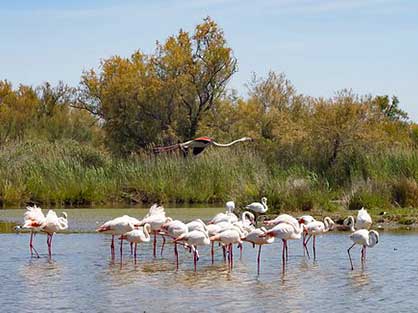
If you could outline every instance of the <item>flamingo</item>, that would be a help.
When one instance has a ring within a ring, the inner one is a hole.
[[[114,236],[120,236],[131,231],[135,228],[134,225],[139,223],[138,220],[127,215],[125,215],[108,221],[101,225],[97,230],[95,231],[112,235],[111,250],[111,255],[113,259],[115,257],[114,242]],[[122,260],[122,248],[123,238],[121,238],[120,245],[120,255]]]
[[[350,250],[356,245],[362,245],[361,255],[361,259],[362,263],[365,261],[366,255],[366,248],[368,247],[372,248],[373,247],[378,243],[379,239],[379,234],[378,232],[374,230],[361,229],[354,232],[350,235],[350,239],[354,242],[347,251],[348,253],[351,266],[351,270],[354,270],[352,259],[350,254]]]
[[[142,227],[140,227],[132,230],[122,235],[119,239],[123,240],[127,240],[129,243],[134,244],[134,258],[136,264],[137,254],[137,244],[143,242],[149,242],[150,240],[150,236],[151,228],[150,224],[146,224]]]
[[[40,208],[35,205],[32,207],[30,206],[26,207],[26,211],[24,215],[24,223],[21,227],[17,227],[15,228],[18,232],[22,229],[29,229],[31,234],[30,239],[29,245],[31,257],[33,257],[33,253],[35,252],[37,258],[39,258],[39,255],[36,249],[34,248],[33,243],[33,239],[36,233],[40,231],[40,227],[42,226],[45,221],[45,216]]]
[[[350,225],[352,231],[354,231],[354,229],[370,229],[370,228],[372,224],[372,219],[367,210],[362,207],[358,212],[356,220],[355,221],[353,216],[351,216],[347,217],[344,221],[344,225]]]
[[[310,223],[315,221],[315,218],[310,215],[304,215],[298,218],[298,222],[301,224],[302,223],[306,225]],[[309,253],[306,248],[306,236],[307,236],[306,232],[303,232],[302,236],[303,248],[304,255],[305,255],[305,251],[308,252],[308,256],[309,258]]]
[[[55,211],[51,210],[49,210],[46,216],[44,223],[40,226],[40,230],[46,233],[47,233],[47,241],[49,258],[53,257],[52,256],[52,238],[55,233],[59,231],[62,231],[68,229],[68,225],[67,214],[66,212],[62,212],[62,216],[58,217]]]
[[[279,238],[283,241],[282,254],[283,272],[285,269],[286,260],[288,256],[287,245],[288,240],[300,240],[304,229],[304,224],[297,223],[297,225],[290,224],[285,222],[281,222],[260,236],[261,238],[266,237],[274,237]],[[286,258],[285,256],[286,253]]]
[[[231,270],[233,266],[233,256],[232,245],[236,243],[241,244],[242,244],[242,242],[241,238],[245,237],[245,235],[242,229],[237,225],[233,225],[232,227],[221,232],[209,238],[211,242],[216,241],[220,241],[223,245],[227,247],[228,251],[228,265]]]
[[[174,220],[169,222],[162,225],[161,230],[166,233],[165,234],[174,239],[175,239],[187,233],[188,229],[187,225],[182,222],[178,220]],[[177,243],[178,242],[174,241],[174,251],[176,262],[176,269],[178,269],[178,256]]]
[[[197,267],[197,262],[199,258],[197,247],[203,245],[209,245],[210,243],[209,237],[207,232],[203,232],[198,230],[193,230],[195,231],[188,232],[180,236],[173,241],[176,243],[180,241],[185,242],[189,245],[191,246],[193,252],[194,262],[194,270],[196,273]]]
[[[206,231],[207,233],[207,227],[204,222],[200,219],[196,219],[186,224],[187,227],[189,232],[195,230],[199,230],[204,232]]]
[[[150,209],[148,213],[139,223],[135,224],[135,226],[142,226],[147,223],[151,225],[151,230],[154,234],[153,247],[153,254],[154,258],[156,257],[156,253],[157,235],[162,225],[171,221],[172,221],[172,219],[168,217],[166,217],[164,207],[156,204],[154,204]],[[164,246],[165,244],[165,238],[163,235],[163,241],[161,249],[161,254],[162,256]]]
[[[292,216],[287,214],[281,214],[272,220],[267,220],[263,221],[263,224],[269,226],[273,226],[277,225],[281,223],[285,223],[293,225],[296,227],[299,225],[299,221]]]
[[[223,231],[229,229],[234,225],[229,222],[224,221],[216,224],[211,224],[207,225],[207,229],[209,237],[210,237],[214,236]],[[214,264],[214,241],[211,241],[211,256],[212,264]],[[223,247],[224,257],[224,261],[226,261],[226,251],[224,245]]]
[[[201,153],[208,147],[212,145],[218,147],[229,147],[239,142],[252,141],[253,139],[248,137],[244,137],[233,141],[227,144],[223,144],[215,142],[214,140],[208,137],[200,137],[186,142],[164,147],[157,147],[153,148],[153,152],[157,154],[158,153],[173,151],[175,151],[179,149],[183,152],[184,156],[188,156],[189,149],[192,150],[193,155],[197,155]]]
[[[229,201],[226,203],[226,207],[227,211],[224,213],[219,213],[214,216],[208,223],[209,224],[216,224],[222,222],[228,222],[233,223],[238,222],[238,218],[233,212],[233,211],[235,208],[235,204],[233,201]]]
[[[241,220],[240,220],[237,222],[233,223],[233,225],[238,225],[243,231],[246,234],[250,232],[255,229],[255,217],[252,213],[248,211],[244,211],[241,216]],[[242,244],[239,244],[240,252],[240,260],[242,257],[242,251],[243,247]]]
[[[305,229],[304,234],[309,235],[309,236],[306,241],[303,242],[304,248],[306,251],[309,258],[309,253],[307,247],[309,241],[313,236],[313,241],[312,245],[314,256],[314,260],[316,260],[316,236],[319,235],[323,234],[327,232],[333,228],[335,224],[331,218],[329,217],[325,217],[323,222],[319,221],[314,221],[307,224],[303,224],[305,225]]]
[[[259,246],[257,260],[257,275],[259,275],[260,271],[260,258],[262,245],[274,243],[274,237],[260,237],[260,235],[262,235],[266,233],[267,232],[266,228],[262,227],[260,228],[254,229],[245,236],[246,237],[241,240],[246,241],[252,243],[254,248],[256,244],[257,245]]]
[[[254,202],[246,206],[245,208],[248,210],[255,212],[257,215],[266,213],[268,209],[267,203],[267,199],[266,197],[262,197],[261,199],[261,203],[259,202]]]
[[[233,212],[235,209],[235,205],[234,201],[227,201],[225,206],[226,206],[228,214],[229,213],[233,213]]]

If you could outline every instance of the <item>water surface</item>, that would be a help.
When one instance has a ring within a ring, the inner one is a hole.
[[[246,243],[242,260],[236,259],[235,267],[231,273],[223,262],[221,250],[217,248],[216,263],[211,266],[209,248],[201,248],[197,274],[193,272],[192,256],[185,250],[180,249],[180,270],[175,270],[172,245],[168,245],[163,256],[153,260],[151,244],[140,246],[137,265],[129,255],[129,245],[124,246],[125,255],[121,263],[119,257],[113,262],[110,257],[109,248],[110,240],[109,236],[89,232],[103,221],[123,213],[139,217],[147,210],[130,209],[124,210],[81,210],[67,210],[73,232],[55,235],[53,243],[53,260],[47,261],[46,235],[36,235],[35,244],[41,255],[41,259],[30,259],[28,247],[29,234],[0,233],[0,304],[1,312],[212,312],[335,312],[349,310],[360,312],[411,312],[418,308],[418,264],[417,260],[418,236],[414,234],[381,233],[381,240],[375,248],[368,250],[368,259],[364,268],[360,264],[360,250],[356,247],[353,251],[355,270],[350,270],[346,249],[351,245],[347,233],[330,233],[317,240],[318,258],[316,262],[303,256],[300,242],[290,242],[290,258],[284,274],[281,265],[281,242],[263,247],[261,275],[256,274],[256,251]],[[212,216],[218,209],[174,209],[169,215],[187,220]],[[21,221],[22,210],[0,210],[0,220],[4,221],[2,231],[9,230],[17,222]],[[239,257],[239,250],[235,249],[235,256]]]

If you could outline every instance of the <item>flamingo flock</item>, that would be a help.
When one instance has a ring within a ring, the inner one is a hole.
[[[312,238],[312,248],[314,261],[317,257],[316,246],[316,237],[334,229],[335,224],[330,217],[325,217],[323,221],[315,220],[311,215],[306,215],[296,218],[287,214],[282,214],[271,220],[264,220],[262,227],[256,228],[257,218],[268,210],[267,203],[267,198],[263,197],[260,202],[255,202],[245,207],[249,211],[243,211],[239,219],[234,213],[235,204],[232,200],[226,203],[226,211],[217,214],[205,224],[200,218],[187,223],[167,217],[163,206],[154,204],[142,219],[138,219],[125,215],[109,220],[96,229],[97,232],[112,235],[110,250],[112,259],[115,259],[115,235],[120,242],[120,260],[123,256],[123,240],[129,242],[131,246],[131,254],[137,263],[137,244],[150,242],[153,235],[153,257],[157,256],[157,237],[162,236],[161,253],[162,256],[166,238],[171,239],[174,247],[174,257],[177,270],[179,266],[179,256],[178,245],[183,246],[193,257],[194,271],[197,271],[197,264],[200,258],[199,247],[211,245],[211,253],[212,265],[215,261],[215,247],[216,243],[223,249],[224,262],[228,261],[228,267],[231,271],[234,266],[233,246],[237,245],[240,249],[240,258],[242,254],[243,242],[249,242],[253,247],[258,246],[257,261],[257,273],[260,274],[261,252],[261,246],[271,244],[277,239],[282,241],[282,267],[284,272],[286,263],[289,257],[288,240],[302,240],[303,250],[310,257],[308,243]],[[64,211],[60,217],[51,209],[45,217],[40,207],[34,206],[28,206],[24,216],[24,225],[16,227],[16,230],[29,230],[31,235],[29,245],[31,256],[39,258],[39,254],[32,243],[36,233],[42,232],[47,234],[48,256],[52,258],[52,239],[54,234],[68,229],[67,215]],[[354,267],[350,252],[355,245],[361,245],[361,260],[364,264],[366,257],[366,248],[375,246],[379,240],[378,231],[370,230],[372,219],[363,207],[358,213],[356,219],[350,215],[343,223],[353,231],[349,237],[354,242],[347,250],[352,271]]]

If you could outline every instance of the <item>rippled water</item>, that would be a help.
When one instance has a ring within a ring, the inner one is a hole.
[[[121,210],[69,210],[70,227],[81,232],[55,235],[52,262],[47,259],[46,235],[36,235],[35,244],[41,255],[41,259],[30,259],[28,247],[29,234],[0,233],[0,312],[7,312],[226,312],[317,312],[351,310],[358,312],[412,312],[418,307],[418,264],[417,260],[418,236],[413,234],[382,233],[380,243],[368,252],[366,265],[362,268],[360,264],[360,250],[357,246],[353,252],[355,270],[351,272],[346,250],[351,245],[347,233],[330,233],[317,240],[318,260],[314,262],[303,256],[301,242],[291,242],[289,248],[290,258],[284,274],[281,265],[281,243],[277,242],[262,249],[261,275],[257,276],[256,267],[256,251],[248,244],[244,244],[243,260],[238,260],[239,250],[235,249],[235,268],[230,273],[223,261],[221,249],[217,249],[215,265],[211,265],[209,249],[201,249],[197,273],[193,272],[193,257],[185,250],[180,250],[180,268],[176,272],[174,261],[172,245],[167,245],[163,257],[152,259],[152,247],[150,243],[139,247],[139,259],[136,265],[129,255],[129,246],[125,245],[123,262],[117,257],[114,263],[110,260],[109,236],[86,232],[95,228],[95,223],[120,214]],[[177,209],[170,212],[173,217],[180,217],[186,220],[213,215],[216,209]],[[21,219],[22,210],[0,210],[0,220],[10,222],[3,225],[3,231],[12,227],[13,223]],[[128,210],[122,210],[128,214],[142,216]]]

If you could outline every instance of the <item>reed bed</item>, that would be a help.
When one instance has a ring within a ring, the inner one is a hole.
[[[0,150],[0,202],[3,207],[22,206],[29,202],[57,206],[78,206],[124,204],[146,204],[154,202],[190,204],[221,204],[227,200],[232,199],[241,204],[257,200],[262,196],[267,196],[271,207],[276,211],[324,209],[331,211],[341,206],[351,209],[356,209],[362,206],[373,208],[418,207],[418,153],[414,151],[400,151],[370,156],[363,159],[361,163],[352,165],[350,176],[346,178],[344,184],[336,185],[331,184],[335,179],[315,170],[296,164],[285,167],[278,162],[268,162],[255,150],[248,148],[222,150],[210,149],[200,156],[187,158],[175,155],[162,155],[154,156],[144,154],[121,159],[95,148],[81,145],[73,140],[55,143],[37,142],[29,142],[4,146]]]

